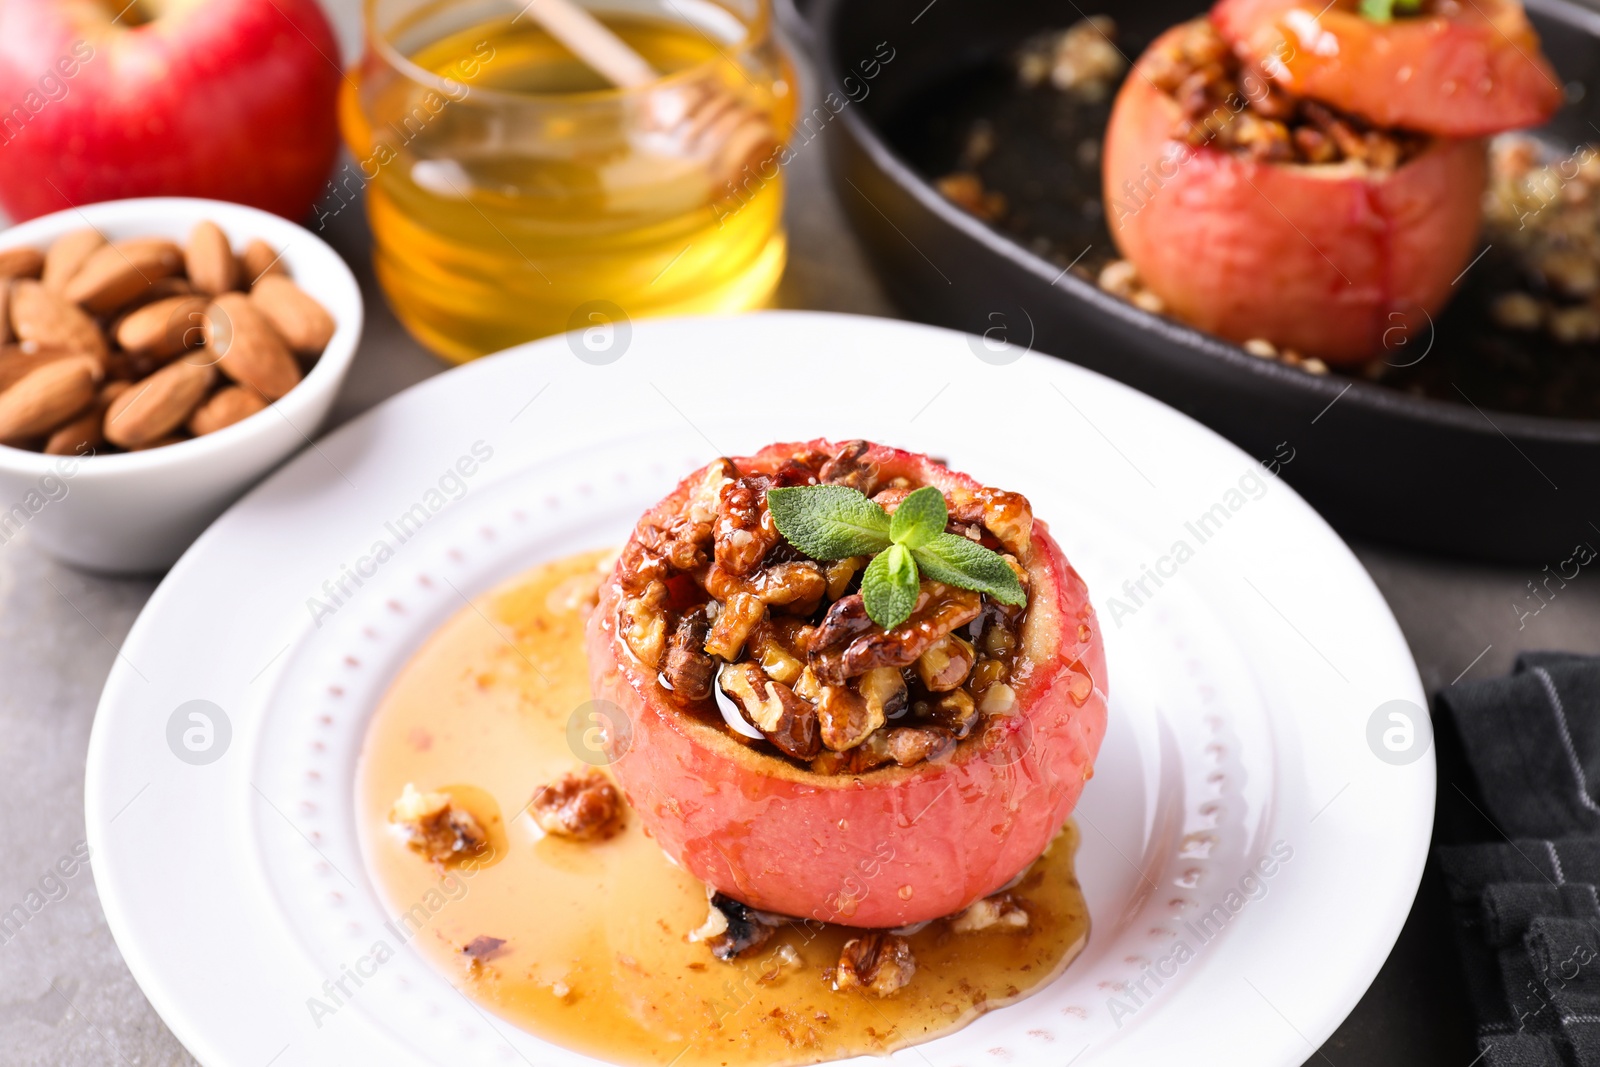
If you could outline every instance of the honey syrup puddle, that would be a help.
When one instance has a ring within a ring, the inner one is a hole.
[[[630,813],[625,831],[604,843],[584,843],[544,836],[524,810],[538,786],[601,757],[583,739],[584,720],[573,713],[590,699],[582,631],[608,554],[596,552],[544,564],[481,598],[445,624],[404,668],[368,725],[355,788],[364,857],[399,931],[452,983],[483,1007],[554,1043],[615,1063],[713,1067],[802,1064],[894,1050],[954,1031],[983,1013],[1025,997],[1061,972],[1084,946],[1089,920],[1072,864],[1078,836],[1070,823],[1012,891],[1030,915],[1026,929],[956,933],[941,919],[908,936],[917,966],[911,983],[889,998],[831,990],[830,974],[844,942],[860,932],[834,925],[789,925],[747,957],[724,963],[685,936],[706,921],[705,887],[670,862]],[[451,793],[486,826],[492,844],[488,856],[442,871],[408,848],[388,817],[405,784]]]

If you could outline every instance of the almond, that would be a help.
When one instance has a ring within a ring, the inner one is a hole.
[[[195,225],[184,251],[184,256],[188,277],[198,292],[213,296],[239,288],[240,268],[225,234],[214,222],[207,220]]]
[[[104,412],[102,407],[97,404],[90,409],[53,432],[46,441],[42,450],[46,455],[92,455],[106,443],[103,433]]]
[[[92,318],[39,281],[21,280],[11,284],[11,321],[16,335],[22,342],[31,342],[42,347],[69,349],[104,358],[107,351],[106,340]]]
[[[187,427],[193,435],[200,436],[215,432],[265,409],[269,405],[253,390],[240,386],[230,386],[221,389],[199,407],[189,419]]]
[[[252,239],[246,247],[240,258],[244,282],[247,287],[252,286],[264,277],[273,274],[281,274],[285,272],[279,253],[261,239]]]
[[[167,436],[183,424],[200,404],[216,379],[216,370],[209,364],[181,360],[165,367],[123,392],[112,401],[106,412],[104,427],[105,437],[114,444],[131,449],[151,444]]]
[[[117,326],[115,333],[118,344],[129,353],[159,359],[171,357],[202,343],[205,313],[210,301],[204,296],[191,295],[171,297],[145,305],[127,315]]]
[[[257,306],[243,293],[226,293],[216,298],[206,312],[205,341],[215,354],[219,368],[234,381],[252,388],[270,400],[276,400],[290,391],[301,379],[300,368],[283,340]]]
[[[176,432],[151,441],[129,448],[129,452],[137,452],[162,448],[176,444],[188,439],[187,435]]]
[[[108,314],[139,295],[157,281],[183,269],[183,253],[172,241],[161,238],[135,238],[101,247],[92,252],[75,275],[66,284],[61,294],[94,314]]]
[[[75,356],[46,364],[32,371],[0,394],[0,439],[9,440],[36,436],[52,431],[88,407],[94,400],[103,372],[100,362],[93,357]]]
[[[91,254],[106,244],[106,240],[98,231],[91,228],[72,232],[57,239],[46,252],[41,278],[46,287],[59,292],[78,271]]]
[[[47,364],[82,353],[66,349],[42,348],[26,350],[20,346],[13,345],[0,347],[0,392],[4,391],[34,370]]]
[[[196,289],[186,278],[179,276],[171,276],[154,282],[136,297],[121,308],[121,313],[125,315],[149,303],[177,296],[196,295]]]
[[[53,455],[94,455],[105,443],[103,427],[105,413],[111,402],[130,386],[128,382],[107,382],[101,386],[93,403],[88,409],[52,433],[43,447],[43,453]]]
[[[250,298],[261,310],[291,348],[304,355],[318,355],[326,348],[336,329],[335,321],[322,305],[284,275],[269,274],[258,281],[251,290]]]
[[[39,252],[29,246],[0,250],[0,278],[38,278],[43,268],[44,256]]]

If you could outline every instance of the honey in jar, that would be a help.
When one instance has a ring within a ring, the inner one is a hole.
[[[700,0],[664,0],[590,11],[660,74],[659,80],[631,89],[617,89],[565,48],[516,5],[463,0],[368,0],[368,50],[342,100],[342,123],[365,189],[378,280],[399,319],[425,346],[457,362],[552,333],[604,326],[648,316],[733,312],[760,306],[776,286],[787,256],[781,221],[784,177],[773,161],[777,137],[793,114],[793,78],[770,36],[766,0],[751,0],[742,8]],[[718,129],[696,130],[732,108],[769,131],[774,141],[765,156],[728,164],[716,156]]]

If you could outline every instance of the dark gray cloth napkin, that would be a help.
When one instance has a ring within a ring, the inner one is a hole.
[[[1521,656],[1509,677],[1451,687],[1436,696],[1436,715],[1476,788],[1459,794],[1481,819],[1476,843],[1442,845],[1435,851],[1451,901],[1467,982],[1479,1026],[1478,1038],[1482,1067],[1600,1067],[1600,755],[1600,658],[1557,653],[1531,653]],[[1441,774],[1441,803],[1452,787]],[[1441,770],[1449,767],[1441,750]]]

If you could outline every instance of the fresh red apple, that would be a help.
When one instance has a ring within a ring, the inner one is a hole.
[[[1242,57],[1256,62],[1283,90],[1331,105],[1382,127],[1397,127],[1449,137],[1477,137],[1541,124],[1557,112],[1565,96],[1561,84],[1541,52],[1539,40],[1518,0],[1428,0],[1417,15],[1398,14],[1387,23],[1363,17],[1355,0],[1220,0],[1211,13],[1212,22]]]
[[[632,655],[619,635],[617,615],[623,595],[619,573],[606,581],[588,627],[587,643],[593,695],[616,705],[631,725],[630,742],[610,767],[638,816],[667,854],[697,878],[754,907],[783,914],[869,928],[894,927],[948,915],[1001,888],[1041,854],[1071,813],[1089,776],[1106,731],[1106,669],[1102,640],[1086,587],[1040,520],[1021,561],[1029,574],[1029,608],[1022,632],[1022,665],[1014,670],[1016,713],[993,719],[944,761],[882,767],[859,774],[818,774],[736,742],[725,729],[679,711],[657,676]],[[977,482],[924,456],[874,444],[863,457],[887,478],[898,476],[945,490],[980,488]],[[772,446],[734,462],[742,474],[772,474],[799,452],[837,449],[827,441]],[[705,475],[704,469],[684,480],[650,515],[677,516]]]
[[[1357,364],[1425,334],[1429,317],[1447,301],[1458,276],[1475,252],[1487,166],[1483,141],[1435,138],[1417,157],[1388,172],[1349,162],[1320,165],[1263,162],[1209,145],[1194,147],[1175,136],[1184,117],[1177,100],[1137,73],[1127,78],[1115,103],[1105,143],[1103,174],[1107,219],[1118,247],[1174,315],[1191,325],[1235,342],[1261,338],[1333,364]],[[1151,46],[1152,54],[1185,27],[1175,27]]]
[[[16,221],[94,201],[153,195],[182,195],[220,199],[256,206],[298,221],[306,215],[329,175],[338,147],[336,104],[341,75],[337,42],[317,0],[135,0],[119,12],[123,0],[4,0],[0,5],[0,207]]]

